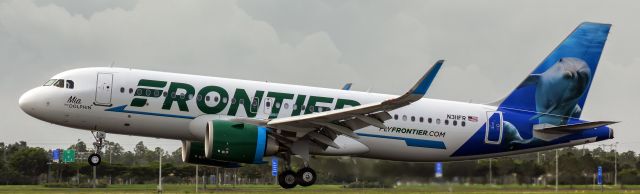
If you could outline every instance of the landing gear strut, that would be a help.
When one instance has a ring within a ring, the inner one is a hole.
[[[101,157],[99,154],[103,146],[104,140],[106,138],[106,134],[105,132],[97,131],[92,131],[93,136],[96,141],[93,144],[95,149],[95,153],[94,153],[89,156],[87,160],[88,160],[89,165],[94,166],[95,166],[99,165],[101,161]]]
[[[290,154],[283,154],[281,158],[285,159],[285,170],[278,174],[278,184],[283,188],[288,189],[293,188],[298,185],[305,187],[313,185],[317,179],[316,173],[313,169],[309,167],[308,162],[305,161],[304,164],[305,167],[300,169],[296,172],[291,169]]]

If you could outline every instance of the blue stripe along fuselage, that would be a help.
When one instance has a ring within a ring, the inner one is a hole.
[[[391,136],[378,135],[374,134],[362,133],[355,133],[358,135],[368,137],[380,138],[389,139],[400,140],[404,140],[407,146],[416,147],[428,148],[439,149],[446,149],[445,143],[441,141],[427,140],[401,137]]]
[[[105,111],[118,112],[136,114],[146,115],[157,116],[174,118],[191,119],[195,119],[195,117],[191,116],[178,115],[170,114],[156,113],[150,112],[136,111],[130,110],[126,110],[124,109],[128,106],[126,105],[121,105],[121,106],[110,108],[105,110]]]

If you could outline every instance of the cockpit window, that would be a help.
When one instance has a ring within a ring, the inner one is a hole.
[[[64,86],[64,80],[62,79],[60,79],[56,81],[53,85],[54,86],[61,88],[65,87]]]
[[[66,80],[66,88],[73,89],[74,87],[74,82],[71,80]]]
[[[56,79],[51,79],[47,81],[43,86],[50,86],[56,82],[58,80]]]

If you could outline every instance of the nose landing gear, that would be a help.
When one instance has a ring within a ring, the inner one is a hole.
[[[101,160],[100,152],[103,146],[104,140],[106,138],[106,134],[105,132],[97,131],[92,131],[93,136],[96,141],[93,144],[95,152],[89,156],[87,160],[90,166],[96,166],[100,164]]]
[[[91,154],[88,158],[88,163],[92,166],[98,166],[100,164],[101,160],[101,156],[99,154],[95,153]]]

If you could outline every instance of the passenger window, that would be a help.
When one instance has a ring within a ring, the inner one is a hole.
[[[284,103],[284,108],[287,109],[289,108],[289,104],[288,103]]]
[[[218,96],[215,96],[214,98],[214,102],[218,102],[219,100]]]
[[[205,96],[205,100],[208,101],[210,101],[210,96]]]
[[[54,83],[56,84],[52,84],[57,87],[62,88],[64,87],[64,81],[63,79],[59,79],[59,80]]]
[[[133,93],[133,89],[131,88],[129,88],[129,92],[130,94]]]
[[[235,104],[236,103],[236,99],[234,98],[231,99],[231,104]]]
[[[396,113],[394,116],[394,120],[398,120],[398,115]]]
[[[240,99],[239,102],[239,104],[244,104],[244,99]]]
[[[448,125],[449,124],[449,120],[447,120],[449,119],[445,120],[445,125]]]
[[[259,100],[261,100],[257,97],[254,97],[253,101],[252,102],[252,107],[257,108],[258,106]]]
[[[432,123],[432,118],[428,118],[428,123]]]
[[[440,119],[436,119],[436,124],[440,124],[441,122],[441,120]]]
[[[121,87],[120,90],[121,93],[124,93],[125,92],[125,88],[123,87]]]
[[[407,116],[405,115],[403,115],[402,119],[403,121],[407,121]]]
[[[66,88],[73,89],[74,87],[74,82],[71,80],[66,80]]]
[[[279,103],[275,103],[275,107],[278,108],[282,107],[281,106],[281,104]]]
[[[420,123],[424,122],[424,118],[422,117],[420,117],[419,120]]]
[[[455,119],[453,122],[453,126],[457,126],[457,121]]]
[[[465,127],[466,124],[465,121],[461,121],[461,126],[464,127]]]
[[[265,105],[267,106],[265,107],[271,107],[271,102],[270,101],[266,101]]]
[[[411,116],[411,121],[414,122],[415,120],[415,116]]]
[[[222,97],[222,102],[225,103],[229,102],[228,101],[228,100],[225,96],[223,99]]]
[[[197,95],[197,99],[195,100],[199,101],[202,101],[202,96],[201,95]]]
[[[168,93],[169,92],[164,91],[163,94],[164,97],[167,97]]]

